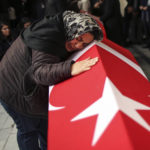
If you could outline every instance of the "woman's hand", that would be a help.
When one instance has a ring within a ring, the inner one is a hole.
[[[95,65],[98,60],[98,57],[93,58],[91,59],[90,57],[86,59],[81,61],[75,62],[72,66],[71,71],[71,75],[74,76],[86,71],[91,69],[92,66]]]

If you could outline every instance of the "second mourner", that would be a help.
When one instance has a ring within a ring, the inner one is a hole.
[[[77,62],[68,59],[71,54],[75,51],[81,50],[89,44],[94,40],[101,40],[103,37],[102,32],[99,26],[94,19],[86,14],[78,13],[71,11],[66,11],[53,16],[47,16],[42,19],[35,22],[29,27],[22,32],[20,36],[15,40],[4,56],[0,64],[0,100],[2,105],[8,113],[13,119],[16,124],[18,132],[17,137],[18,143],[20,150],[47,150],[47,141],[48,107],[48,86],[53,85],[86,71],[90,70],[93,65],[95,65],[99,58],[88,58],[84,60]]]

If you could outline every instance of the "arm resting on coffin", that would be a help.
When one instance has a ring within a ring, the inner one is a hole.
[[[53,55],[45,53],[40,51],[34,50],[32,50],[32,66],[33,78],[36,82],[36,83],[49,86],[49,85],[53,85],[65,80],[71,77],[71,68],[73,61],[71,60],[67,60],[63,62],[61,62],[59,58]]]
[[[38,84],[47,85],[53,85],[65,80],[71,77],[82,73],[91,69],[91,67],[97,63],[98,61],[98,57],[92,58],[90,58],[90,57],[84,60],[73,63],[75,62],[71,60],[65,60],[67,61],[60,62],[60,59],[57,57],[49,54],[45,54],[45,53],[39,51],[33,50],[32,53],[32,67],[31,69],[33,73],[33,78]]]

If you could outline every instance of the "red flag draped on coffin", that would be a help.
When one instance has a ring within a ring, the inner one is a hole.
[[[78,61],[90,57],[99,57],[99,61],[91,70],[58,84],[50,88],[49,124],[48,139],[48,150],[58,150],[62,149],[67,150],[119,150],[142,150],[140,149],[148,150],[150,149],[150,145],[149,141],[150,137],[150,89],[150,85],[142,70],[138,65],[133,56],[129,51],[121,47],[106,39],[103,42],[93,43],[88,47],[82,51],[77,53],[74,59]]]

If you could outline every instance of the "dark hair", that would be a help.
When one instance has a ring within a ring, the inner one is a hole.
[[[10,26],[8,21],[2,20],[0,20],[0,31],[4,25],[6,25]]]

